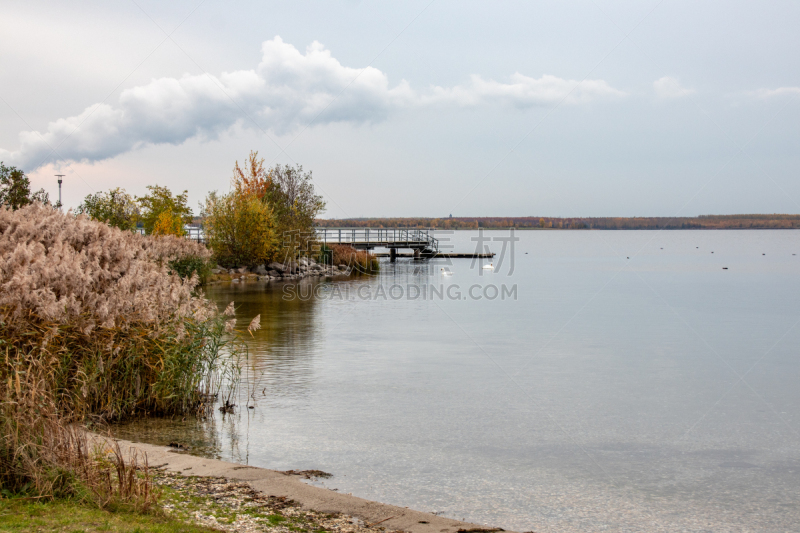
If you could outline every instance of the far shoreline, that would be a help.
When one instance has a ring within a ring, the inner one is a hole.
[[[737,229],[741,230],[758,229],[800,229],[800,214],[738,214],[734,215],[702,215],[694,217],[519,217],[422,217],[322,219],[315,219],[315,226],[322,228],[395,228],[447,230],[506,230],[510,229],[521,230],[658,230]]]

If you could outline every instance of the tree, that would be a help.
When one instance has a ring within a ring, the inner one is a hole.
[[[14,167],[7,167],[0,161],[0,206],[4,206],[11,207],[12,210],[16,210],[24,206],[35,202],[39,202],[45,205],[50,205],[48,193],[44,189],[40,189],[31,194],[29,178],[25,175],[23,171]]]
[[[85,214],[98,221],[105,222],[111,226],[126,230],[135,230],[139,217],[139,209],[133,197],[120,188],[110,189],[107,193],[99,192],[93,195],[87,195],[75,212],[79,214]]]
[[[277,258],[277,243],[273,213],[269,206],[254,194],[236,190],[220,197],[215,191],[208,195],[203,211],[205,216],[204,229],[208,244],[212,250],[217,263],[227,268],[242,266],[250,267],[269,262]]]
[[[283,236],[295,232],[299,237],[298,245],[307,251],[309,242],[316,238],[314,231],[314,220],[326,207],[321,195],[316,195],[312,181],[312,172],[303,172],[303,168],[300,164],[294,167],[277,164],[269,170],[270,184],[266,196],[268,202],[274,209],[278,229]]]
[[[182,236],[186,234],[183,226],[183,222],[180,216],[176,215],[170,211],[165,210],[159,214],[154,224],[151,234],[155,236],[171,235],[178,236]]]
[[[238,194],[254,195],[271,208],[275,221],[277,235],[283,245],[289,245],[293,249],[309,250],[309,243],[315,239],[314,226],[315,219],[326,207],[321,195],[316,195],[312,181],[312,172],[303,172],[303,167],[299,165],[294,167],[277,164],[268,170],[264,170],[264,158],[258,159],[258,151],[251,151],[243,169],[237,161],[234,168],[233,185]]]
[[[152,234],[158,220],[162,213],[166,212],[170,214],[170,218],[176,218],[181,220],[181,235],[185,233],[183,229],[183,225],[190,223],[192,219],[192,212],[187,202],[188,198],[188,191],[184,191],[182,194],[174,196],[168,188],[156,185],[146,187],[151,192],[143,197],[135,197],[140,207],[141,213],[140,218],[147,234]],[[162,216],[162,223],[166,219]]]
[[[13,167],[7,167],[0,161],[0,205],[5,206],[9,206],[13,211],[31,203],[30,194],[30,183],[23,171]]]
[[[264,200],[271,184],[271,179],[268,172],[264,168],[264,158],[258,159],[258,151],[251,151],[244,169],[240,167],[237,160],[235,164],[233,179],[233,185],[236,190],[242,193],[252,194],[261,200]]]

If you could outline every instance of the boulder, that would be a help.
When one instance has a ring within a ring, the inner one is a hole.
[[[263,276],[267,274],[267,270],[265,265],[262,264],[255,267],[254,272],[259,275]]]
[[[286,266],[280,263],[275,262],[271,262],[267,267],[268,269],[276,271],[280,273],[282,273],[286,270]]]
[[[307,262],[306,258],[301,258],[298,262],[301,267],[304,266],[308,266],[308,260]]]

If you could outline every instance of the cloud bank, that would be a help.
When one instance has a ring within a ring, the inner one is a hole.
[[[694,89],[689,89],[682,87],[678,80],[672,77],[665,76],[653,82],[654,91],[657,97],[663,99],[676,99],[685,97],[695,93]]]
[[[766,99],[779,96],[792,95],[792,96],[800,94],[800,87],[780,87],[775,89],[761,89],[752,93],[757,97],[762,99]]]
[[[536,79],[516,73],[510,77],[510,83],[503,83],[474,75],[468,84],[447,88],[434,86],[422,92],[414,91],[405,80],[391,88],[387,75],[374,67],[354,68],[344,66],[320,43],[314,42],[302,53],[279,37],[262,43],[262,60],[255,69],[237,71],[216,76],[208,74],[155,79],[148,84],[124,90],[115,105],[103,103],[88,107],[80,115],[51,121],[44,132],[21,131],[19,148],[14,151],[0,149],[0,159],[30,171],[52,160],[95,161],[107,159],[148,144],[179,144],[194,137],[214,139],[238,123],[248,127],[259,127],[282,135],[308,125],[341,122],[359,124],[383,121],[394,110],[411,107],[448,104],[460,106],[501,105],[522,108],[560,103],[585,104],[596,100],[623,97],[625,93],[613,88],[602,80],[567,80],[549,75]]]

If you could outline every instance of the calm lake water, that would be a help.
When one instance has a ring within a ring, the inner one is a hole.
[[[798,531],[800,520],[800,231],[519,231],[512,258],[508,249],[498,266],[503,241],[490,241],[496,270],[484,270],[470,260],[383,263],[380,276],[285,284],[229,284],[210,287],[206,293],[222,307],[235,300],[242,328],[258,313],[263,327],[252,340],[248,378],[256,390],[256,408],[202,422],[153,422],[120,428],[120,434],[157,442],[181,440],[213,456],[274,469],[319,469],[335,474],[321,485],[367,498],[519,531]],[[444,235],[456,251],[474,251],[476,231]],[[486,238],[507,237],[508,232],[485,232]]]

